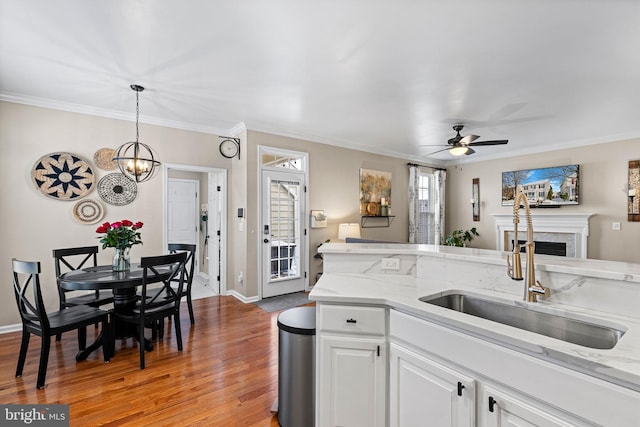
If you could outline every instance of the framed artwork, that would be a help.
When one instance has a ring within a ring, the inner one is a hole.
[[[566,165],[554,167],[502,172],[502,206],[513,206],[515,195],[520,191],[524,193],[531,207],[558,207],[564,205],[579,205],[579,165]]]
[[[472,196],[471,200],[472,206],[472,213],[473,221],[480,221],[480,197],[479,182],[479,178],[474,178],[472,181]]]
[[[628,222],[636,222],[640,221],[640,160],[636,160],[632,161],[629,161],[628,172]]]
[[[388,211],[391,201],[391,182],[392,176],[391,172],[360,168],[360,215],[385,216],[384,211]]]

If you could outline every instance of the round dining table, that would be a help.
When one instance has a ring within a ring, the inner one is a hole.
[[[138,299],[136,288],[142,285],[144,270],[136,264],[132,263],[130,270],[119,272],[114,272],[111,265],[91,267],[70,271],[63,274],[58,278],[59,286],[66,290],[112,290],[114,299],[113,310],[120,312],[130,312],[135,306]],[[110,326],[115,330],[114,338],[121,339],[132,337],[136,339],[137,335],[127,324],[119,322]],[[95,342],[76,355],[76,360],[84,360],[92,352],[103,345],[105,338],[101,332]],[[159,268],[160,276],[154,276],[155,281],[165,280],[169,278],[171,271],[167,268]],[[147,351],[153,350],[153,344],[146,339],[144,345]],[[109,347],[113,352],[113,341]]]

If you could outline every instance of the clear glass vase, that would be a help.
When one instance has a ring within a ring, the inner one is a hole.
[[[129,254],[130,248],[117,248],[113,259],[112,267],[112,271],[116,272],[129,271],[130,269],[130,256]]]

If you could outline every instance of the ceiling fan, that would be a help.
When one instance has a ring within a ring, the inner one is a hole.
[[[440,146],[447,147],[429,154],[430,155],[438,153],[447,150],[454,156],[470,155],[476,151],[469,147],[478,146],[482,146],[503,145],[508,143],[508,140],[501,140],[479,141],[475,142],[480,136],[471,134],[461,137],[460,132],[465,126],[461,124],[453,125],[453,130],[457,133],[454,137],[449,139],[446,145],[441,144],[436,146]]]

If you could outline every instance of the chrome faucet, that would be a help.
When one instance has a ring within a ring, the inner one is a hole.
[[[535,277],[533,232],[532,221],[529,203],[525,195],[521,191],[516,194],[514,201],[514,242],[512,255],[507,257],[507,275],[514,280],[523,280],[520,251],[521,251],[518,239],[518,229],[520,201],[523,202],[527,219],[527,240],[525,247],[527,259],[526,270],[526,280],[524,283],[524,292],[523,301],[537,302],[537,295],[548,297],[550,293],[549,289],[544,287]]]

